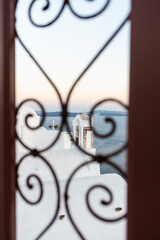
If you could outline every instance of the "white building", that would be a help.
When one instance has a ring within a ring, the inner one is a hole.
[[[80,145],[81,147],[86,149],[93,148],[93,133],[92,129],[93,125],[93,117],[92,120],[92,126],[90,126],[89,121],[89,116],[85,113],[81,114],[81,113],[77,115],[73,121],[73,125],[72,123],[73,128],[73,132],[74,138],[76,143]]]
[[[58,174],[59,179],[65,179],[69,177],[69,174],[76,166],[91,159],[89,156],[79,151],[73,143],[70,136],[68,132],[61,132],[58,140],[55,145],[42,154],[46,156],[50,163],[55,169],[59,169]],[[33,109],[27,106],[23,106],[20,110],[18,114],[17,121],[17,133],[22,142],[26,145],[31,149],[35,149],[40,150],[45,148],[51,144],[57,136],[59,134],[59,130],[51,129],[53,130],[48,130],[42,126],[36,130],[31,130],[26,126],[25,119],[28,114],[33,115],[28,118],[28,126],[33,127],[39,126],[40,122],[40,118]],[[96,150],[93,146],[93,133],[91,129],[89,132],[89,123],[86,118],[89,117],[85,114],[78,114],[73,122],[73,136],[75,139],[75,129],[77,129],[77,121],[79,121],[80,127],[81,129],[78,135],[88,152],[92,153],[92,155],[96,155]],[[85,166],[83,170],[77,177],[84,176],[100,175],[100,169],[98,163],[96,166]],[[22,146],[18,141],[17,143],[17,159],[24,155],[25,152],[28,150]],[[30,157],[30,161],[31,161],[30,165],[33,165],[33,169],[39,169],[40,172],[40,167],[36,165],[36,161],[32,161],[32,157]]]
[[[100,188],[91,194],[91,203],[95,211],[101,216],[111,219],[118,218],[126,213],[126,194],[127,184],[118,174],[108,174],[100,175],[100,171],[99,164],[95,163],[86,165],[77,172],[72,181],[69,192],[71,212],[76,223],[86,238],[94,240],[101,239],[126,240],[126,219],[113,223],[102,222],[97,219],[91,214],[86,206],[85,196],[88,189],[96,184],[101,184],[108,187],[113,192],[113,200],[111,204],[104,206],[100,204],[101,200],[109,201],[110,195]],[[26,185],[26,179],[31,174],[39,176],[43,183],[44,192],[44,196],[39,204],[33,206],[26,203],[17,192],[17,240],[26,240],[35,239],[40,232],[45,228],[53,216],[56,202],[56,195],[54,179],[48,166],[39,157],[28,156],[23,161],[18,171],[20,188],[23,193],[28,199],[35,200],[39,193],[39,186],[34,178],[32,180],[34,185],[34,189],[28,189]],[[56,144],[48,150],[40,154],[45,158],[55,171],[59,181],[61,200],[60,209],[56,221],[41,239],[52,240],[76,240],[80,239],[73,227],[66,212],[64,201],[64,194],[66,182],[73,171],[80,165],[89,161],[90,157],[77,149],[73,144],[68,133],[62,132]],[[41,150],[48,146],[55,138],[59,132],[58,130],[48,130],[43,127],[33,131],[27,128],[25,122],[25,117],[29,114],[33,115],[28,120],[28,124],[32,127],[38,126],[40,119],[32,108],[24,106],[20,111],[17,118],[17,132],[20,139],[28,146],[32,149]],[[78,114],[73,121],[73,137],[76,142],[87,151],[96,154],[96,150],[93,146],[93,129],[89,126],[88,117],[85,113],[83,114]],[[17,163],[28,151],[18,141],[17,143]],[[121,212],[114,211],[118,207],[122,208]],[[63,215],[63,221],[59,216]],[[93,127],[93,119],[92,124]]]

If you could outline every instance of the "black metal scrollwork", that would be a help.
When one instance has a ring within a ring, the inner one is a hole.
[[[46,27],[51,25],[57,21],[57,20],[61,15],[66,5],[67,6],[68,6],[73,15],[81,19],[88,19],[93,18],[99,15],[106,9],[110,2],[110,0],[105,0],[105,4],[97,11],[99,12],[93,13],[94,14],[84,16],[77,12],[76,11],[72,5],[72,1],[70,0],[63,0],[62,4],[56,16],[51,20],[47,23],[43,24],[39,24],[34,21],[32,17],[32,10],[37,1],[38,0],[33,0],[30,5],[29,8],[28,15],[29,13],[29,18],[32,24],[37,27]],[[46,0],[46,2],[42,9],[41,10],[45,12],[49,9],[51,4],[51,0]],[[97,2],[94,0],[85,0],[83,1],[93,2]]]
[[[87,165],[92,164],[96,162],[101,163],[106,163],[112,166],[113,167],[125,178],[127,177],[125,173],[115,164],[113,162],[109,161],[107,157],[99,156],[95,156],[94,159],[88,162],[83,163],[76,168],[72,173],[69,178],[66,184],[65,192],[64,199],[65,197],[65,202],[66,210],[68,214],[70,220],[73,226],[78,234],[81,238],[81,239],[86,240],[86,239],[79,229],[71,214],[70,208],[69,205],[70,196],[69,193],[69,188],[71,184],[71,182],[75,174],[82,168]],[[101,204],[106,205],[107,205],[111,204],[113,200],[113,196],[112,193],[108,187],[101,184],[97,184],[88,189],[87,193],[86,194],[86,203],[89,210],[93,215],[93,216],[102,221],[107,222],[115,222],[120,220],[126,217],[127,216],[126,214],[118,218],[114,219],[105,218],[98,215],[92,208],[89,200],[89,196],[92,190],[96,188],[100,188],[105,190],[110,195],[110,199],[111,200],[107,201],[103,199],[101,200]]]
[[[32,201],[26,198],[24,194],[21,190],[21,188],[18,181],[18,171],[20,166],[25,159],[30,156],[33,156],[32,152],[31,150],[31,152],[23,156],[18,163],[16,167],[17,177],[16,181],[17,185],[17,188],[21,196],[27,203],[31,205],[35,205],[39,203],[41,200],[43,196],[43,184],[39,176],[34,174],[29,175],[26,180],[27,186],[30,190],[33,189],[34,185],[32,184],[31,184],[30,180],[33,178],[37,180],[40,188],[40,193],[38,198],[36,201]],[[57,196],[56,208],[51,220],[50,221],[47,225],[40,233],[35,239],[40,239],[40,238],[50,227],[54,222],[55,221],[58,214],[59,209],[60,205],[60,191],[57,177],[52,167],[44,157],[42,157],[37,151],[37,153],[34,157],[36,156],[42,160],[47,166],[51,172],[56,188],[56,198]]]
[[[21,190],[19,183],[18,171],[23,161],[25,161],[27,157],[31,156],[40,158],[40,160],[44,162],[51,172],[56,187],[57,197],[56,209],[50,222],[45,228],[37,237],[36,239],[40,239],[51,226],[54,222],[57,216],[59,210],[60,204],[60,189],[57,177],[54,169],[49,163],[41,154],[46,151],[53,147],[59,138],[64,125],[66,126],[71,138],[75,144],[78,149],[88,155],[93,159],[84,163],[77,167],[71,174],[67,181],[65,189],[65,195],[64,197],[66,209],[70,220],[73,226],[81,238],[84,240],[85,238],[81,232],[73,219],[71,215],[69,204],[70,197],[69,192],[69,188],[72,180],[74,176],[80,169],[89,164],[98,163],[107,163],[121,173],[121,174],[125,179],[127,177],[125,173],[114,163],[109,160],[112,157],[118,154],[127,148],[127,143],[119,149],[112,153],[104,155],[95,156],[85,150],[78,145],[76,143],[72,136],[68,121],[68,111],[70,100],[72,93],[77,85],[84,75],[91,67],[97,59],[123,27],[130,18],[130,14],[129,13],[111,36],[98,51],[93,58],[82,72],[75,81],[72,86],[69,92],[67,97],[66,102],[63,102],[59,91],[55,84],[35,58],[21,39],[15,27],[15,36],[18,40],[21,45],[26,52],[34,62],[50,84],[53,89],[55,90],[60,102],[62,110],[62,119],[59,132],[56,138],[46,147],[40,150],[32,149],[23,142],[16,132],[16,137],[18,140],[29,152],[23,156],[17,164],[16,167],[17,178],[16,179],[17,184],[17,188],[22,198],[29,204],[34,205],[38,204],[41,200],[44,194],[43,189],[43,183],[40,178],[40,177],[35,174],[29,175],[26,180],[26,184],[29,189],[33,189],[34,185],[30,183],[33,177],[37,182],[39,186],[40,190],[38,198],[34,202],[25,197],[24,193]],[[46,27],[56,22],[64,10],[65,6],[69,7],[70,11],[77,17],[81,19],[88,19],[93,18],[99,15],[109,6],[110,0],[106,0],[104,4],[96,13],[89,15],[83,15],[77,12],[73,6],[73,1],[69,0],[62,0],[62,4],[56,16],[51,20],[47,23],[43,24],[39,24],[34,21],[32,15],[32,10],[36,4],[37,0],[32,0],[28,12],[29,18],[32,24],[37,27]],[[109,194],[110,198],[109,201],[102,199],[100,204],[107,205],[111,204],[113,198],[112,193],[108,187],[100,184],[97,184],[88,189],[86,196],[86,203],[90,212],[92,213],[94,217],[105,222],[114,222],[126,217],[126,214],[120,217],[115,219],[111,219],[100,216],[93,209],[89,199],[90,194],[93,190],[98,188],[102,189]],[[45,118],[45,110],[42,104],[35,99],[26,99],[20,104],[16,110],[16,116],[23,105],[29,101],[33,101],[34,103],[38,104],[42,112],[42,117],[41,121],[39,125],[35,127],[31,127],[28,120],[33,116],[29,113],[25,118],[25,123],[28,128],[32,130],[36,130],[43,125]],[[118,100],[114,99],[104,99],[97,103],[92,107],[89,122],[90,120],[90,126],[92,126],[91,119],[96,108],[101,104],[105,102],[111,101],[115,102],[119,104],[127,110],[128,110],[128,106],[127,106]],[[100,138],[106,138],[110,136],[115,132],[116,128],[116,124],[114,120],[108,117],[105,121],[113,126],[109,133],[103,135],[99,134],[96,130],[93,130],[95,135]],[[46,12],[50,8],[51,0],[46,0],[44,5],[42,11]],[[95,2],[95,0],[83,0],[90,2]]]

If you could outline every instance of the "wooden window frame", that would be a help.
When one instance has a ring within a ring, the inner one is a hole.
[[[14,127],[15,123],[14,119],[15,105],[15,48],[14,39],[15,35],[14,30],[14,23],[15,1],[11,0],[0,0],[0,240],[14,240],[16,235],[16,228],[15,221],[16,217],[15,212],[16,205],[15,204],[15,195],[16,191],[15,184],[15,146]]]
[[[160,98],[160,16],[159,12],[160,8],[160,0],[153,1],[145,0],[132,0],[132,12],[131,17],[132,21],[131,42],[131,68],[130,91],[129,137],[129,149],[128,168],[129,174],[128,205],[128,240],[160,240],[159,219],[160,207],[160,193],[159,189],[160,183],[159,173],[160,169],[159,149],[160,135],[160,107],[159,109]],[[1,240],[16,240],[16,214],[15,195],[16,191],[15,180],[15,158],[14,127],[15,123],[14,119],[15,103],[15,63],[14,24],[15,0],[0,0],[0,236]]]
[[[129,106],[130,110],[129,117],[129,146],[128,169],[129,182],[128,186],[128,240],[156,240],[160,239],[160,220],[159,216],[160,212],[160,105],[160,24],[160,1],[158,0],[153,1],[145,0],[132,0],[131,29],[131,63],[130,86],[130,102]]]

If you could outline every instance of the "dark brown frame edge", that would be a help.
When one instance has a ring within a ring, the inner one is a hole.
[[[15,0],[0,0],[0,240],[15,240],[16,236],[15,231],[16,231],[15,218],[15,192],[16,194],[15,187],[15,148],[14,125],[15,97],[15,61],[14,26],[14,22]]]
[[[160,240],[160,1],[158,0],[153,1],[147,0],[132,0],[132,13],[131,17],[132,21],[131,32],[131,71],[130,94],[130,105],[129,128],[129,160],[128,165],[129,179],[128,202],[128,240]]]

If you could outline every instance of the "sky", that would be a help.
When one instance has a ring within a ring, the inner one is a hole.
[[[57,21],[48,27],[44,28],[39,28],[32,25],[28,17],[28,8],[31,0],[19,0],[16,13],[16,29],[21,39],[49,76],[57,87],[64,101],[66,100],[69,90],[76,79],[88,63],[129,13],[131,4],[129,0],[111,0],[107,8],[102,14],[95,18],[87,20],[82,20],[76,17],[71,12],[67,5]],[[127,104],[129,99],[129,77],[130,55],[130,23],[128,22],[101,55],[76,86],[71,96],[69,103],[69,111],[88,111],[99,101],[106,98],[115,98],[122,101]],[[60,102],[54,88],[50,85],[45,77],[37,67],[21,46],[16,39],[16,94],[17,104],[27,98],[35,98],[41,102],[47,111],[53,111],[60,110]],[[40,11],[45,4],[46,0],[37,0],[32,9],[33,20],[38,23],[45,23],[54,17],[63,1],[57,0],[50,0],[51,6],[47,11]],[[93,12],[102,6],[107,0],[96,0],[92,1],[82,0],[72,0],[73,7],[79,12],[87,14]],[[117,104],[108,103],[99,106],[99,109],[122,110]],[[37,106],[33,107],[38,110]]]

